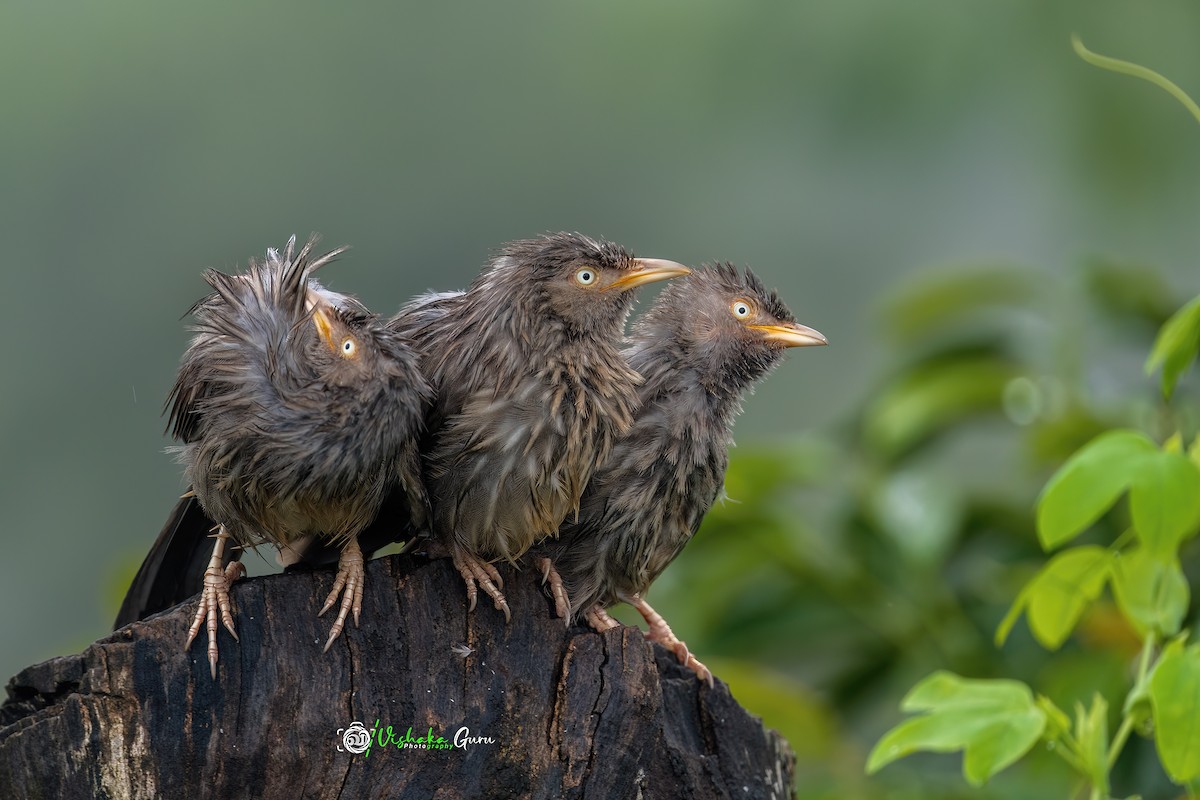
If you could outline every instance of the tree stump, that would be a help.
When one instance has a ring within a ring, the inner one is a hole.
[[[394,555],[369,562],[361,628],[349,627],[327,654],[321,651],[331,619],[315,616],[332,584],[332,572],[292,573],[239,581],[232,590],[240,643],[221,630],[218,679],[211,679],[202,634],[189,652],[182,650],[195,600],[119,630],[77,654],[27,668],[10,681],[0,715],[0,797],[93,798],[686,798],[791,798],[794,757],[782,737],[739,706],[719,679],[711,690],[634,628],[622,626],[602,635],[555,619],[533,573],[502,570],[514,619],[508,625],[482,594],[480,607],[468,615],[461,580],[448,561]]]

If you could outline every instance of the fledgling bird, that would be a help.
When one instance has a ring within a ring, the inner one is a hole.
[[[690,271],[676,262],[636,258],[616,244],[571,232],[509,243],[495,256],[465,292],[427,294],[403,308],[391,324],[411,339],[421,355],[422,370],[436,393],[422,450],[425,479],[433,505],[432,537],[447,551],[466,584],[469,605],[473,610],[479,584],[508,619],[511,613],[493,560],[516,561],[536,542],[555,533],[564,519],[577,509],[580,496],[595,467],[631,422],[640,378],[628,365],[618,349],[637,286],[686,274]]]
[[[428,520],[428,501],[420,475],[418,445],[424,412],[432,396],[408,341],[354,299],[322,288],[311,276],[345,249],[313,258],[314,238],[297,251],[293,236],[282,254],[270,249],[264,261],[252,261],[246,273],[231,275],[209,269],[204,277],[215,291],[192,308],[195,332],[168,400],[171,432],[185,444],[178,448],[187,478],[205,515],[219,525],[187,647],[207,622],[210,669],[216,677],[218,616],[236,640],[229,596],[230,584],[240,575],[240,563],[225,561],[227,539],[242,547],[271,543],[285,564],[298,559],[313,540],[333,541],[340,549],[338,574],[321,614],[342,598],[325,650],[336,639],[352,611],[356,625],[361,612],[364,566],[356,535],[373,519],[388,492],[403,492],[416,525]]]
[[[634,606],[649,624],[647,637],[673,650],[680,659],[711,684],[711,674],[642,597],[651,584],[687,544],[722,490],[734,422],[746,393],[782,360],[785,348],[828,344],[823,335],[798,323],[774,291],[768,292],[755,274],[721,263],[700,268],[667,286],[651,309],[635,322],[625,354],[631,367],[643,376],[635,420],[585,489],[577,519],[565,522],[557,538],[545,541],[531,554],[548,574],[559,615],[585,620],[599,632],[616,625],[605,609],[622,601]]]

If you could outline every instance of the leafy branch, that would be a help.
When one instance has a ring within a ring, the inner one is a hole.
[[[1072,716],[1019,680],[973,680],[940,670],[918,683],[901,702],[901,709],[918,714],[886,733],[868,757],[868,774],[916,751],[964,752],[963,777],[977,787],[1042,743],[1085,780],[1093,800],[1110,798],[1112,771],[1133,732],[1153,737],[1164,770],[1173,782],[1191,787],[1200,777],[1200,644],[1189,644],[1183,625],[1192,592],[1178,558],[1183,545],[1200,531],[1200,435],[1187,447],[1180,429],[1160,444],[1137,430],[1115,429],[1100,434],[1069,458],[1047,483],[1037,503],[1037,535],[1044,552],[1055,553],[1022,589],[996,631],[996,644],[1001,647],[1023,614],[1036,641],[1052,652],[1063,645],[1084,615],[1109,589],[1122,616],[1143,640],[1134,676],[1124,700],[1116,733],[1109,737],[1109,702],[1096,692],[1089,706],[1077,703]],[[1146,363],[1147,374],[1162,368],[1161,391],[1167,402],[1200,348],[1200,300],[1199,296],[1164,322]],[[1176,85],[1145,67],[1091,53],[1074,37],[1075,52],[1092,65],[1146,79],[1174,95],[1200,122],[1200,108]],[[1126,496],[1129,527],[1108,545],[1087,544],[1065,547],[1113,512]]]

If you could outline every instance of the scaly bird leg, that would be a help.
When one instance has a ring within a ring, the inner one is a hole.
[[[361,613],[365,576],[363,555],[356,538],[352,537],[343,548],[339,560],[339,568],[334,585],[318,615],[321,616],[332,607],[341,593],[342,597],[340,608],[323,651],[327,652],[334,641],[343,631],[348,614],[352,609],[355,627],[358,627]]]
[[[473,611],[476,605],[477,595],[476,582],[492,598],[496,609],[503,612],[507,623],[511,618],[511,611],[502,592],[503,582],[498,572],[493,565],[479,559],[456,546],[453,550],[453,563],[465,581],[469,606],[468,611]]]
[[[237,561],[224,565],[224,550],[226,541],[231,537],[224,525],[219,525],[211,558],[204,574],[204,585],[196,614],[190,627],[185,649],[189,649],[203,624],[207,622],[208,642],[208,656],[212,678],[216,680],[218,655],[217,634],[217,618],[219,614],[224,625],[234,639],[239,640],[233,622],[229,592],[232,583],[245,574],[245,567]]]
[[[597,633],[602,633],[613,628],[619,627],[619,623],[610,616],[604,608],[597,604],[584,614],[584,619]]]
[[[553,564],[551,558],[545,557],[538,560],[538,564],[543,574],[543,587],[548,581],[550,585],[557,616],[562,619],[569,620],[570,614],[570,606],[563,580]]]
[[[713,678],[711,671],[691,654],[685,643],[675,635],[663,617],[657,612],[639,595],[633,595],[624,599],[640,613],[650,628],[645,635],[648,640],[655,641],[672,651],[681,662],[692,670],[712,688]]]

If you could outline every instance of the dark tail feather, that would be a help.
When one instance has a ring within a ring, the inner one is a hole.
[[[176,605],[199,593],[203,587],[204,573],[210,559],[213,541],[210,534],[215,523],[207,517],[195,497],[189,495],[179,500],[141,566],[127,592],[114,625],[114,630]],[[234,549],[231,559],[239,559],[242,551]]]

